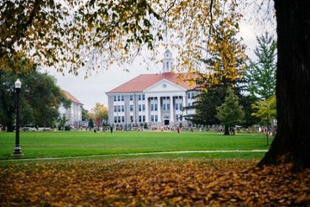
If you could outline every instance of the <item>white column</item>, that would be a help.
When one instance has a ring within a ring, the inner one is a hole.
[[[134,102],[133,100],[134,110],[133,121],[135,124],[138,123],[138,102],[137,95],[138,94],[134,93]]]
[[[149,97],[146,96],[145,99],[145,110],[146,122],[150,122],[149,117]]]
[[[174,112],[173,114],[174,109],[173,100],[173,96],[170,96],[170,121],[173,122],[174,120]]]
[[[186,105],[187,103],[186,99],[187,97],[185,92],[185,95],[182,96],[183,102],[182,104],[184,108],[185,107],[188,105]],[[182,116],[187,115],[187,110],[183,110],[182,114],[184,115]]]
[[[162,121],[161,112],[161,105],[160,96],[157,97],[158,101],[158,120],[161,124]]]

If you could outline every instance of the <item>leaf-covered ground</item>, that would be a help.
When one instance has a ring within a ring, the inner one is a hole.
[[[267,167],[263,169],[254,168],[257,161],[232,160],[180,159],[175,160],[159,159],[126,159],[122,160],[82,161],[35,162],[20,164],[8,164],[0,166],[0,206],[281,206],[310,205],[310,170],[295,174],[291,173],[288,164],[276,167]]]

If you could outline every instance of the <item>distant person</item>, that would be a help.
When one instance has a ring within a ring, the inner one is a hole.
[[[113,132],[113,126],[110,126],[110,130],[112,134]]]

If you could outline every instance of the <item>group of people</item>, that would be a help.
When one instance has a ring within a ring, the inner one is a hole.
[[[98,128],[94,128],[94,133],[97,133],[97,131],[100,131],[99,126]],[[109,129],[112,134],[113,132],[113,126],[109,126]],[[108,130],[107,128],[103,127],[102,128],[103,133],[104,132]]]

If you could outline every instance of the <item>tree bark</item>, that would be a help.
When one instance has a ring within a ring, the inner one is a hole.
[[[305,169],[310,168],[310,81],[310,1],[304,0],[274,0],[275,4],[277,23],[278,45],[277,82],[276,86],[277,108],[277,118],[278,120],[277,133],[270,149],[258,165],[267,165],[278,164],[282,162],[289,162],[293,163],[293,169],[299,171]]]
[[[224,127],[224,135],[230,135],[229,130],[229,128],[226,124]]]

